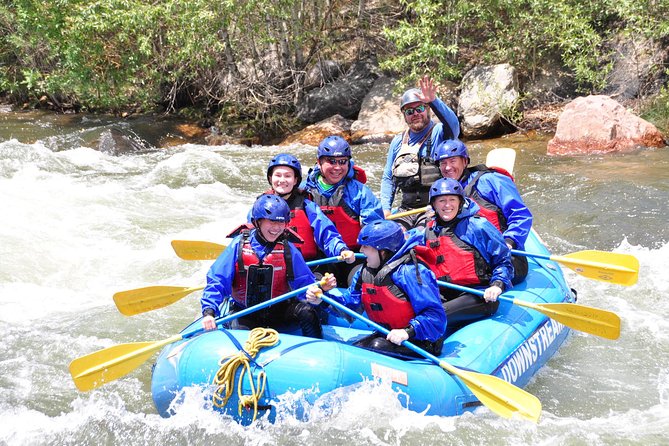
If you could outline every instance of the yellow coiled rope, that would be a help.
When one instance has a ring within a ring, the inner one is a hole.
[[[238,410],[240,417],[243,408],[253,406],[254,410],[253,421],[257,418],[258,402],[264,392],[266,383],[266,376],[264,371],[259,372],[254,385],[250,362],[262,348],[275,345],[279,340],[279,336],[276,330],[265,328],[256,328],[250,331],[248,340],[244,343],[244,350],[238,352],[222,358],[219,362],[220,367],[214,378],[213,382],[217,387],[211,399],[215,407],[224,407],[232,394],[236,372],[239,367],[244,366],[237,382],[237,389],[239,401]],[[248,372],[251,395],[243,395],[243,379]]]

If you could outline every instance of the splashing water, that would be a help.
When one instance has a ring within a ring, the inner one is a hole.
[[[199,313],[197,292],[164,309],[129,318],[118,314],[110,297],[117,291],[156,284],[197,286],[203,284],[209,262],[181,262],[169,246],[172,239],[220,241],[243,220],[255,196],[267,189],[266,164],[273,154],[286,150],[301,158],[305,171],[315,156],[314,146],[262,147],[185,145],[141,155],[113,157],[85,147],[56,151],[40,142],[27,144],[12,140],[0,141],[0,196],[5,210],[0,228],[0,331],[0,443],[13,445],[114,444],[338,445],[487,444],[663,444],[669,427],[669,309],[662,303],[669,289],[665,274],[669,267],[669,230],[666,225],[669,157],[668,151],[647,151],[631,156],[576,158],[548,158],[543,148],[518,142],[517,181],[535,217],[535,227],[556,255],[582,249],[610,250],[636,255],[641,265],[639,284],[626,288],[593,281],[565,270],[571,286],[579,291],[579,303],[618,312],[624,322],[620,340],[608,341],[577,332],[526,388],[542,400],[544,411],[539,425],[498,418],[485,408],[455,418],[430,417],[403,409],[389,386],[372,382],[323,397],[331,399],[309,407],[308,421],[298,421],[288,413],[273,425],[262,419],[246,428],[210,410],[202,389],[188,389],[174,417],[162,419],[155,413],[150,392],[151,360],[121,379],[86,394],[76,391],[67,369],[71,359],[120,343],[163,339],[177,333]],[[366,169],[371,189],[378,193],[386,146],[353,147],[356,163]],[[483,159],[484,144],[471,144],[472,158]],[[298,394],[285,396],[286,408],[295,405]]]

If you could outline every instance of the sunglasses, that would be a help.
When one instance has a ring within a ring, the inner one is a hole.
[[[411,116],[415,113],[423,113],[426,109],[426,105],[424,104],[420,104],[422,105],[417,106],[414,108],[404,108],[403,112],[405,116]]]
[[[346,165],[349,161],[349,159],[348,158],[338,159],[333,158],[325,157],[323,161],[331,165],[335,165],[337,164],[342,166]]]

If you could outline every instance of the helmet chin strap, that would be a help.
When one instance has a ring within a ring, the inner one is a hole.
[[[389,251],[385,249],[381,250],[379,250],[379,254],[380,262],[379,269],[383,267],[392,256],[393,254]]]
[[[255,222],[254,225],[256,229],[256,236],[261,245],[267,247],[271,245],[273,247],[276,243],[280,242],[284,237],[285,239],[285,232],[283,233],[273,242],[268,241],[264,236]]]
[[[262,245],[266,245],[269,243],[267,239],[263,235],[259,225],[258,220],[254,219],[253,218],[252,223],[253,225],[256,230],[256,237],[258,240]]]

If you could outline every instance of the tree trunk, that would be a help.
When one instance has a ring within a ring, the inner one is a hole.
[[[237,67],[232,47],[227,29],[219,30],[219,35],[224,44],[224,54],[226,62],[226,67],[229,73],[235,76],[239,75],[238,67]]]

